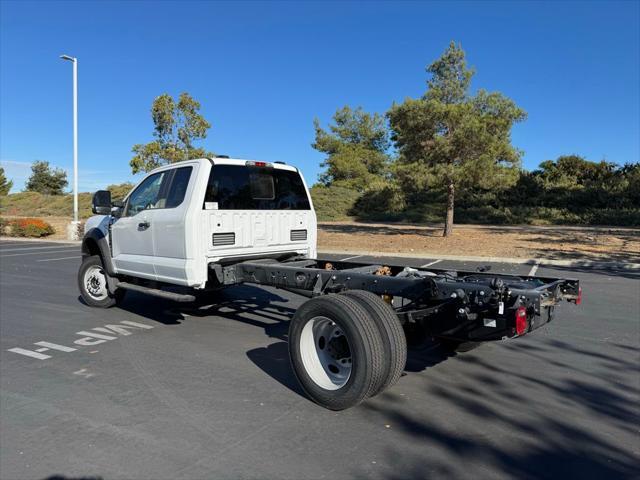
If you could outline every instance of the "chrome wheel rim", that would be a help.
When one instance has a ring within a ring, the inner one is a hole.
[[[341,328],[329,318],[322,316],[312,318],[306,323],[302,331],[299,344],[303,365],[310,378],[320,387],[327,390],[336,390],[345,385],[351,376],[352,366],[351,350],[348,341]]]
[[[101,266],[90,266],[84,274],[84,284],[86,292],[93,298],[97,300],[102,300],[108,297],[108,294],[106,278],[104,271]]]

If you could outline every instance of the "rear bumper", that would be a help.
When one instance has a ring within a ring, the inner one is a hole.
[[[455,328],[440,333],[434,332],[434,336],[440,338],[444,338],[461,342],[482,342],[508,339],[523,336],[536,330],[547,324],[553,320],[555,316],[555,306],[544,306],[539,309],[538,313],[532,310],[527,312],[527,323],[526,328],[522,333],[518,334],[516,324],[515,311],[512,309],[507,310],[503,315],[499,315],[497,311],[479,314],[474,318],[462,321],[462,323]]]

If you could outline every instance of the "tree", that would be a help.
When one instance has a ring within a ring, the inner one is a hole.
[[[0,196],[4,196],[8,195],[9,191],[10,191],[13,185],[13,181],[7,179],[5,175],[4,168],[0,167]]]
[[[147,144],[136,144],[131,148],[135,155],[130,162],[133,174],[143,171],[148,171],[162,165],[195,158],[215,156],[214,154],[192,144],[207,137],[207,130],[212,126],[199,112],[201,105],[186,92],[180,94],[177,103],[169,94],[163,94],[156,98],[152,104],[151,113],[154,124],[154,135],[157,139]]]
[[[558,157],[555,161],[549,160],[542,162],[532,174],[542,186],[543,190],[542,201],[545,206],[560,208],[566,208],[570,206],[572,210],[582,210],[590,208],[614,208],[624,206],[626,199],[625,192],[628,187],[633,171],[604,160],[597,162],[590,161],[578,155],[565,155]]]
[[[401,105],[394,104],[387,114],[392,130],[392,139],[399,152],[397,173],[400,181],[407,190],[425,189],[435,182],[446,187],[446,216],[444,236],[452,234],[456,188],[472,186],[490,188],[507,185],[516,181],[521,153],[511,145],[510,133],[513,124],[526,119],[526,113],[511,100],[501,94],[479,90],[475,97],[468,93],[474,70],[467,67],[465,53],[460,46],[452,42],[442,56],[425,69],[431,76],[427,83],[428,89],[421,99],[406,99]]]
[[[49,195],[61,195],[68,183],[67,178],[67,174],[64,170],[57,168],[54,169],[50,167],[49,162],[45,161],[36,161],[31,165],[32,173],[27,182],[25,188],[26,191],[33,191]]]
[[[329,125],[329,132],[321,128],[319,120],[314,119],[315,141],[312,145],[313,148],[328,155],[320,166],[327,169],[320,177],[320,182],[328,186],[335,184],[339,186],[347,187],[362,191],[375,179],[383,177],[388,170],[389,158],[385,151],[389,148],[389,134],[384,117],[376,113],[372,115],[363,111],[360,107],[354,109],[346,106],[336,111],[333,117],[333,124]]]

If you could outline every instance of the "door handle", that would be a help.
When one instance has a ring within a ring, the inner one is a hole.
[[[145,230],[150,227],[150,223],[149,222],[145,220],[145,221],[138,223],[138,228],[141,230]]]

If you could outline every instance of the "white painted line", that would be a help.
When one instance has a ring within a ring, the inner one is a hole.
[[[442,259],[438,260],[436,260],[434,261],[421,266],[420,268],[425,268],[436,264],[442,261]]]
[[[537,272],[538,268],[540,265],[540,263],[535,263],[532,267],[528,274],[528,276],[533,276]]]
[[[79,335],[85,335],[99,339],[108,340],[113,340],[117,338],[118,337],[104,335],[97,333],[96,333],[89,331],[81,331],[76,333]]]
[[[15,246],[23,246],[36,245],[39,243],[37,242],[30,243],[22,242],[10,243],[0,242],[0,247]]]
[[[29,255],[44,254],[59,253],[68,252],[68,250],[54,250],[56,251],[35,252],[21,253],[4,255],[0,255],[0,258]]]
[[[51,356],[40,353],[33,351],[20,348],[12,348],[7,351],[9,351],[35,358],[41,360],[51,358]]]
[[[77,259],[82,258],[78,255],[76,256],[70,257],[66,257],[49,259],[45,259],[37,260],[37,262],[45,262],[63,260],[73,259]]]
[[[356,256],[352,256],[341,259],[338,261],[345,261],[361,257],[364,255],[354,255]]]
[[[96,375],[92,373],[90,373],[86,368],[85,370],[84,368],[74,372],[72,372],[76,375],[82,376],[82,377],[86,378],[90,378]]]
[[[46,349],[51,349],[58,350],[64,352],[69,352],[76,351],[76,349],[74,348],[69,347],[49,342],[43,341],[39,341],[41,342],[36,342],[35,345],[39,345],[45,347],[49,347]],[[40,349],[36,350],[39,351]]]
[[[51,245],[49,246],[27,247],[20,248],[2,249],[2,252],[18,251],[33,250],[47,249],[58,248],[58,249],[63,248],[76,248],[77,250],[78,246],[76,245],[63,246],[55,245]]]

